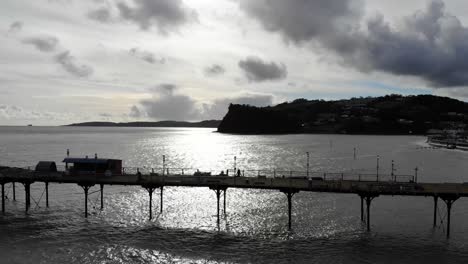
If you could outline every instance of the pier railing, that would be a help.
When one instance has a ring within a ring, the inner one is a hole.
[[[416,179],[415,175],[403,174],[385,174],[369,173],[347,172],[329,172],[313,171],[295,170],[273,169],[249,169],[245,170],[240,170],[240,177],[259,178],[287,178],[306,179],[330,181],[352,181],[375,182],[416,182]],[[225,170],[199,169],[187,167],[156,167],[152,168],[148,167],[122,167],[122,175],[129,176],[145,175],[162,176],[179,176],[183,175],[188,176],[198,175],[207,176],[239,176],[237,171],[230,169]],[[58,164],[57,169],[60,172],[66,173],[66,167]],[[33,171],[35,167],[33,165],[21,168]],[[96,176],[102,176],[103,173],[96,173]],[[88,172],[87,175],[92,175],[92,172]]]

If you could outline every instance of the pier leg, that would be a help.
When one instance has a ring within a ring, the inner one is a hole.
[[[288,230],[291,230],[292,228],[292,196],[293,198],[294,194],[298,192],[298,191],[288,189],[286,190],[280,190],[285,194],[286,194],[288,202]]]
[[[446,202],[447,204],[447,237],[448,239],[450,235],[450,231],[451,215],[451,211],[452,201],[448,201]]]
[[[5,211],[5,196],[4,183],[1,183],[2,195],[2,213],[6,212]]]
[[[371,199],[370,197],[366,197],[366,201],[367,217],[367,231],[370,231],[370,211]]]
[[[25,209],[27,213],[30,207],[30,183],[28,182],[24,183],[23,183],[25,190]]]
[[[46,182],[45,181],[45,185],[46,199],[46,206],[48,209],[49,205],[49,197],[48,184],[50,183]]]
[[[448,238],[450,237],[450,233],[451,215],[451,210],[453,203],[460,197],[455,196],[451,196],[449,197],[441,197],[442,200],[446,203],[447,209],[447,230],[446,237]]]
[[[217,202],[217,221],[218,227],[219,229],[220,219],[220,200],[221,192],[225,192],[226,191],[226,187],[221,187],[218,186],[214,187],[210,187],[210,189],[214,190],[216,194]]]
[[[217,222],[219,227],[220,221],[220,212],[219,214],[220,208],[220,197],[221,191],[220,189],[216,189],[217,205]]]
[[[148,191],[149,195],[149,219],[151,222],[152,218],[152,195],[154,191],[155,188],[153,187],[147,187],[146,190]]]
[[[15,186],[15,182],[12,183],[13,193],[13,200],[16,201],[16,193]]]
[[[104,184],[100,184],[100,210],[102,211],[104,207],[103,194],[103,192]]]
[[[88,193],[89,189],[94,185],[79,185],[83,188],[85,195],[85,218],[89,217],[88,216]]]
[[[361,219],[363,219],[363,203],[362,203],[365,198],[366,203],[367,219],[366,221],[367,231],[370,231],[370,208],[372,200],[378,196],[379,195],[371,194],[360,194],[361,198]]]
[[[360,196],[361,204],[361,222],[364,222],[364,197],[362,196]]]
[[[437,222],[437,210],[438,196],[434,196],[433,199],[434,197],[434,204],[433,219],[433,228],[436,228]]]
[[[160,214],[162,214],[163,210],[163,186],[161,186],[160,189]]]
[[[287,193],[288,203],[288,229],[291,230],[292,226],[291,220],[292,206],[292,200],[291,202],[293,194],[290,192]]]
[[[224,215],[226,215],[226,190],[228,189],[224,190],[223,195],[223,201],[224,211]]]

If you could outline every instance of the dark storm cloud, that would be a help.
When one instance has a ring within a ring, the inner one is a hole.
[[[310,1],[293,0],[289,1],[275,0],[252,1],[240,0],[240,6],[245,12],[259,21],[267,31],[280,33],[286,40],[300,45],[307,42],[311,42],[331,51],[347,65],[365,72],[375,70],[393,74],[419,77],[425,80],[434,87],[451,87],[468,85],[468,28],[462,25],[458,18],[446,13],[444,3],[440,1],[431,1],[425,9],[404,18],[398,26],[393,27],[386,22],[383,16],[377,16],[364,22],[365,28],[360,27],[364,7],[362,1],[350,0]]]
[[[21,31],[21,30],[23,26],[23,22],[19,21],[16,21],[12,23],[9,28],[9,32],[11,33],[15,33]]]
[[[221,75],[225,73],[225,70],[223,66],[216,64],[214,64],[210,66],[205,68],[204,71],[205,75],[210,76],[216,76]]]
[[[141,29],[146,30],[150,29],[152,26],[156,26],[161,33],[166,34],[172,30],[193,19],[196,15],[195,11],[187,8],[181,0],[133,0],[131,6],[121,1],[117,5],[120,15],[120,17],[126,20],[131,21],[139,25]]]
[[[155,64],[155,63],[164,64],[166,60],[164,59],[166,58],[156,58],[156,56],[152,53],[148,51],[137,49],[139,48],[133,48],[129,50],[129,54],[142,60],[148,63]]]
[[[338,0],[316,1],[292,0],[287,1],[281,0],[239,0],[240,7],[248,14],[256,19],[269,31],[282,33],[286,40],[294,41],[298,43],[308,41],[313,38],[322,35],[326,35],[334,32],[341,31],[348,28],[348,24],[353,24],[360,16],[361,12],[360,8],[361,0]]]
[[[39,50],[43,52],[50,52],[55,51],[59,42],[60,41],[56,38],[51,36],[40,36],[36,37],[31,37],[23,39],[22,42],[24,44],[29,44],[34,46]]]
[[[86,77],[90,76],[93,72],[93,69],[89,66],[81,64],[81,65],[76,62],[74,57],[70,55],[70,51],[67,51],[60,53],[54,57],[54,60],[60,65],[61,65],[64,70],[73,75],[77,77]]]
[[[239,61],[238,65],[244,72],[248,80],[254,82],[258,82],[270,80],[275,80],[284,79],[287,75],[287,70],[285,65],[281,63],[278,64],[273,62],[268,63],[257,57],[250,56],[252,57],[248,57],[244,60]]]
[[[154,93],[152,98],[140,101],[141,109],[145,112],[148,117],[158,120],[191,120],[199,118],[199,111],[196,107],[195,100],[188,96],[180,94],[176,94],[177,86],[173,84],[162,84],[150,90]],[[141,113],[139,113],[140,117]]]
[[[91,11],[87,13],[88,18],[101,22],[106,23],[104,22],[109,22],[111,18],[111,14],[109,9],[105,7],[102,7]]]

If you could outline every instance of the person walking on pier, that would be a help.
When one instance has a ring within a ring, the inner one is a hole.
[[[237,177],[240,177],[241,176],[241,172],[239,168],[237,171]]]
[[[142,177],[142,175],[138,168],[137,169],[137,181],[141,181]]]

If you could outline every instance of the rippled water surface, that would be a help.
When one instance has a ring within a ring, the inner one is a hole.
[[[380,196],[373,201],[371,212],[372,232],[367,232],[360,220],[360,200],[357,195],[301,192],[293,196],[293,231],[287,229],[287,197],[278,191],[228,189],[226,214],[222,216],[219,227],[216,220],[216,197],[214,192],[206,188],[166,187],[164,191],[164,211],[159,214],[159,189],[153,197],[155,216],[152,222],[148,220],[148,193],[141,187],[106,186],[104,190],[104,211],[100,210],[99,187],[91,187],[89,201],[91,215],[86,220],[83,216],[85,195],[79,186],[66,184],[53,184],[49,185],[50,207],[45,209],[44,185],[36,182],[32,187],[32,210],[26,214],[24,208],[24,188],[16,184],[17,201],[13,201],[11,184],[5,186],[8,197],[5,214],[0,216],[0,263],[269,263],[466,263],[468,258],[468,198],[455,201],[452,212],[452,237],[448,241],[445,237],[445,205],[440,201],[438,211],[440,222],[436,229],[432,228],[433,201],[431,197],[402,197]],[[467,152],[425,148],[425,137],[411,136],[284,135],[243,136],[213,133],[213,129],[138,128],[6,127],[0,127],[0,164],[19,167],[32,166],[40,160],[54,160],[60,163],[69,148],[73,157],[85,155],[124,159],[124,166],[148,169],[162,167],[162,155],[166,155],[167,168],[189,168],[217,172],[233,168],[235,155],[237,167],[247,172],[260,169],[305,171],[307,162],[306,152],[310,152],[310,173],[337,172],[376,173],[377,154],[380,156],[379,169],[380,174],[389,174],[393,159],[397,174],[414,174],[414,168],[419,167],[418,180],[428,182],[468,182]],[[356,147],[356,160],[352,155]]]

